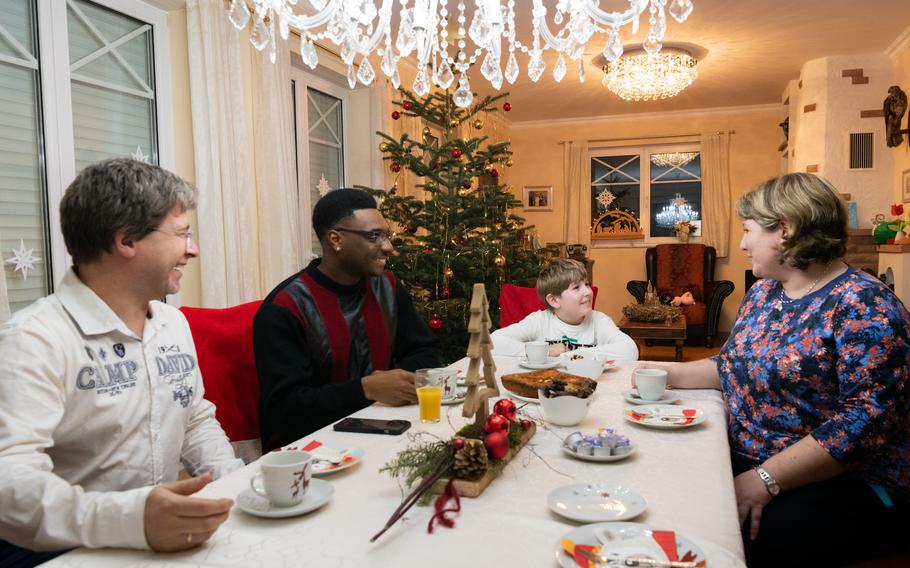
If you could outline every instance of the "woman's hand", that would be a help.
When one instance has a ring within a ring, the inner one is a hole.
[[[763,481],[755,470],[749,470],[738,475],[734,479],[734,486],[740,527],[748,515],[750,519],[750,527],[749,536],[752,541],[757,538],[763,509],[771,500],[771,496],[768,492]]]
[[[667,388],[670,388],[670,378],[672,365],[664,365],[651,362],[640,362],[633,371],[631,375],[631,385],[634,389],[636,386],[636,379],[635,370],[640,369],[660,369],[666,371],[668,380]]]

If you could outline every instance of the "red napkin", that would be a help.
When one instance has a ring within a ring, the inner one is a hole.
[[[321,446],[322,444],[321,442],[314,440],[307,444],[301,449],[304,451],[310,451],[315,449]]]
[[[674,531],[653,530],[652,533],[652,537],[658,544],[666,555],[669,561],[677,561],[678,559],[676,540]]]

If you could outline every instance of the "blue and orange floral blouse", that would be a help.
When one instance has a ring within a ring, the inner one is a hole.
[[[728,429],[733,459],[746,464],[758,464],[810,434],[816,441],[849,470],[872,483],[878,483],[904,500],[910,499],[910,316],[900,300],[878,280],[863,272],[851,268],[822,288],[795,301],[786,297],[778,280],[760,279],[747,293],[729,338],[716,360],[728,411]]]

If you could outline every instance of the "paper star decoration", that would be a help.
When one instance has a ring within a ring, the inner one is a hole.
[[[132,159],[138,161],[149,164],[149,155],[144,155],[141,149],[141,146],[137,145],[137,149],[135,153],[131,154]]]
[[[324,196],[333,189],[330,186],[328,181],[323,173],[317,185],[318,193],[319,191],[320,196]]]
[[[608,190],[605,189],[597,195],[596,200],[606,209],[608,209],[610,205],[616,198],[616,196]]]
[[[14,271],[21,272],[24,280],[27,280],[28,271],[35,269],[35,263],[42,260],[32,254],[35,249],[25,249],[24,240],[20,239],[20,248],[12,250],[14,256],[12,258],[6,259],[6,263],[15,264]]]

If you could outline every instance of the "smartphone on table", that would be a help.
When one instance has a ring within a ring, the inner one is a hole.
[[[334,424],[333,427],[334,431],[377,434],[400,435],[410,428],[411,424],[408,420],[391,420],[359,418],[348,417]]]

